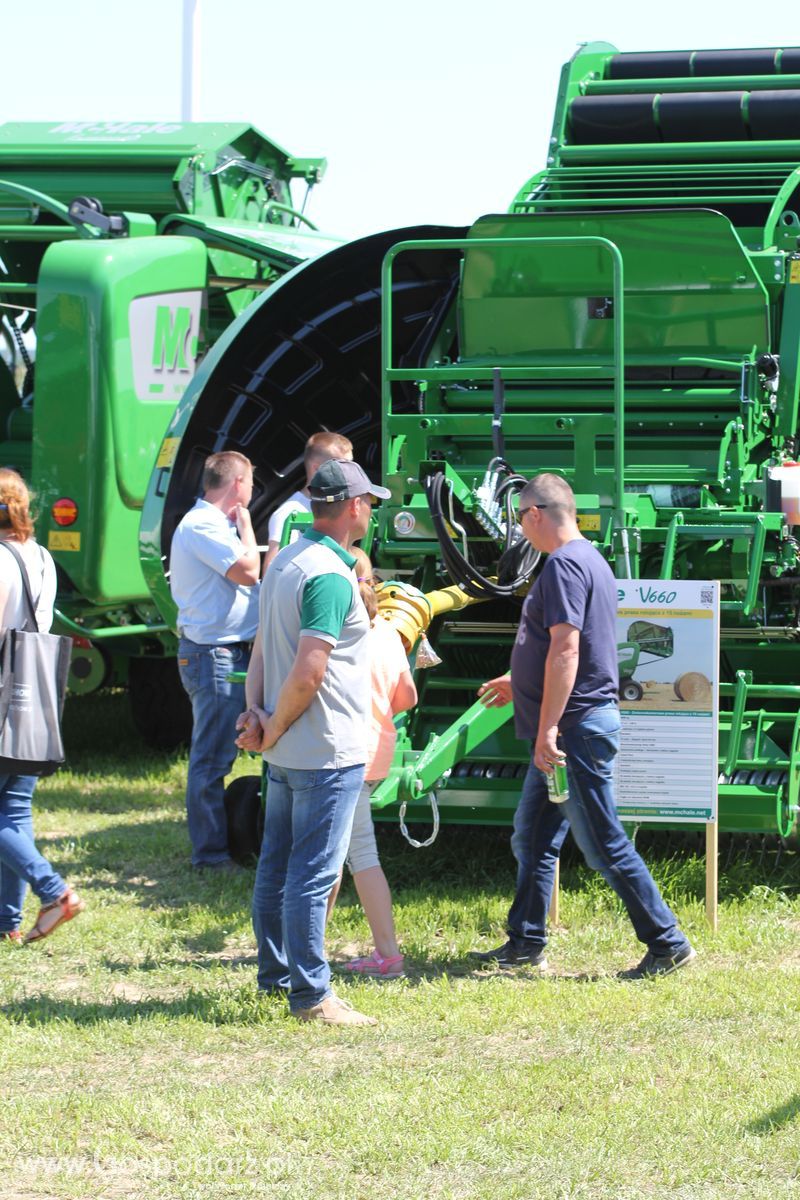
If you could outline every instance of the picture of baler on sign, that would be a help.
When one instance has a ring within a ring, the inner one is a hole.
[[[635,702],[641,700],[644,694],[643,686],[633,677],[638,667],[672,656],[674,651],[673,629],[642,620],[637,620],[630,625],[627,632],[627,641],[617,644],[619,679],[619,697],[621,702]],[[647,654],[651,656],[643,660],[642,654]]]

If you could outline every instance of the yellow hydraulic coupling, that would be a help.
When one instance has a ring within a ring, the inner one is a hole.
[[[379,615],[390,622],[398,631],[406,649],[409,653],[435,617],[449,611],[457,611],[469,605],[479,602],[456,585],[424,593],[411,585],[395,580],[390,580],[378,584],[375,589],[378,600]]]

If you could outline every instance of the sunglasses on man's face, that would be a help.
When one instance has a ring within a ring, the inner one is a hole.
[[[518,510],[518,521],[522,521],[525,516],[532,508],[545,509],[549,507],[547,504],[533,504]]]

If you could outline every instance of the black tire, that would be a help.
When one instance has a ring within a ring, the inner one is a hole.
[[[190,742],[192,729],[192,713],[190,701],[180,681],[176,658],[137,658],[130,661],[128,682],[131,714],[134,726],[145,742],[154,749],[170,751]]]
[[[620,700],[627,702],[636,702],[642,699],[643,695],[643,689],[639,683],[633,679],[629,678],[620,681]]]
[[[261,777],[256,775],[237,778],[226,788],[224,798],[227,820],[228,852],[235,861],[243,865],[251,865],[254,859],[259,856],[263,835],[264,817],[261,799]]]

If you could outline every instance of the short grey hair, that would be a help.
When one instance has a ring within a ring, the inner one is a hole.
[[[519,495],[519,509],[540,505],[546,507],[548,514],[556,524],[561,524],[567,519],[575,519],[576,513],[574,493],[567,481],[560,476],[550,473],[542,473],[533,477],[523,488]]]

